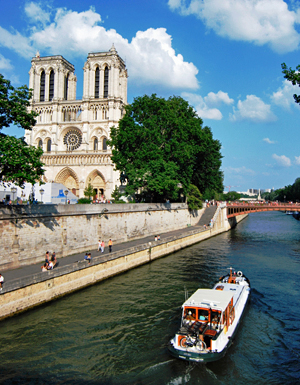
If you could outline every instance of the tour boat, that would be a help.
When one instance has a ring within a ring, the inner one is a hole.
[[[218,360],[224,356],[232,342],[240,322],[250,294],[250,282],[241,271],[235,273],[230,267],[230,273],[220,278],[218,283],[211,289],[198,289],[191,297],[186,300],[182,306],[182,312],[181,327],[174,337],[169,343],[168,347],[171,354],[177,358],[190,361],[203,362],[209,362]]]

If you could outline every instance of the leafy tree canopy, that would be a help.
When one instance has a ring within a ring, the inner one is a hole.
[[[297,178],[293,184],[291,185],[285,186],[284,188],[278,189],[269,193],[263,193],[262,195],[264,199],[271,201],[277,201],[284,202],[291,201],[296,202],[296,201],[300,202],[300,178]]]
[[[133,195],[139,193],[143,200],[160,202],[168,200],[177,200],[180,192],[187,196],[190,184],[194,184],[201,192],[208,188],[221,192],[223,188],[222,182],[220,142],[213,139],[210,128],[202,127],[203,121],[183,98],[173,96],[166,100],[153,95],[149,96],[137,97],[132,104],[125,107],[126,113],[119,123],[119,127],[111,127],[111,139],[108,143],[112,148],[112,159],[118,169],[126,179],[127,183],[125,190],[128,195]]]
[[[0,133],[0,182],[5,184],[13,182],[22,187],[26,181],[33,184],[40,180],[44,173],[43,165],[40,160],[43,150],[27,145],[24,139],[20,139]],[[38,115],[34,112],[27,112],[27,108],[30,104],[31,92],[26,85],[15,89],[8,80],[4,79],[3,75],[0,74],[0,130],[13,124],[30,131],[36,122],[34,118]]]
[[[294,85],[298,85],[300,88],[300,65],[297,66],[295,71],[291,68],[288,68],[286,64],[284,63],[281,64],[283,75],[284,73],[284,78],[291,82]],[[295,94],[293,95],[296,103],[300,104],[300,95]]]

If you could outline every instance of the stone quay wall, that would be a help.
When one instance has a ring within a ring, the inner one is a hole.
[[[58,205],[4,206],[0,207],[0,270],[3,271],[44,261],[45,251],[55,252],[59,258],[97,248],[98,240],[103,239],[106,244],[111,237],[114,244],[175,230],[194,225],[199,221],[204,209],[191,213],[185,203],[174,203],[170,204],[106,204],[84,205]]]
[[[226,212],[226,208],[219,208],[214,216],[213,227],[205,230],[198,227],[188,232],[183,232],[181,236],[170,236],[162,241],[158,241],[153,244],[146,243],[126,250],[119,251],[103,256],[98,256],[93,258],[91,265],[88,265],[86,261],[81,261],[46,272],[42,272],[26,277],[8,282],[4,283],[4,290],[0,297],[0,320],[39,305],[98,282],[169,254],[229,230],[233,226],[246,217],[248,214],[238,216],[234,222],[227,220]]]

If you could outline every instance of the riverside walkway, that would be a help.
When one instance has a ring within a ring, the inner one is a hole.
[[[216,210],[217,206],[211,206],[205,210],[205,211],[197,225],[160,234],[160,241],[154,241],[154,235],[122,243],[113,244],[112,249],[112,253],[109,253],[108,240],[105,240],[105,249],[104,253],[98,252],[97,249],[93,250],[86,250],[86,252],[90,252],[92,257],[92,261],[90,265],[86,262],[86,268],[93,266],[93,259],[99,259],[99,257],[103,257],[103,261],[106,261],[108,256],[112,257],[120,251],[126,252],[126,250],[151,242],[151,246],[157,245],[166,241],[166,239],[183,237],[196,230],[197,232],[206,230],[203,224],[209,224]],[[19,280],[24,278],[29,277],[41,272],[41,267],[44,262],[38,262],[40,263],[25,266],[1,272],[4,278],[4,289],[2,293],[6,292],[5,287],[10,286],[9,283],[15,280]],[[80,253],[61,258],[57,255],[58,266],[51,270],[57,272],[64,267],[71,265],[77,262],[84,262],[84,257],[85,253]],[[55,244],[53,247],[50,251],[49,249],[50,255],[55,249]],[[95,248],[97,248],[98,240],[95,238]],[[41,274],[47,275],[47,271]]]

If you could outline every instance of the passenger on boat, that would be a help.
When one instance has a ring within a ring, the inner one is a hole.
[[[199,320],[202,321],[208,321],[208,311],[206,310],[199,310]]]
[[[196,318],[195,313],[192,313],[192,311],[188,311],[188,315],[187,313],[186,318],[188,320],[195,320]]]

